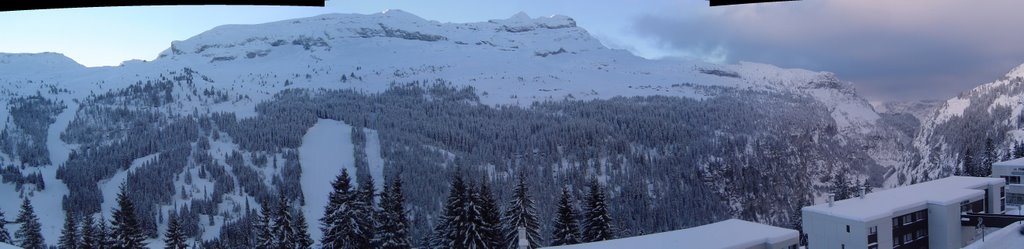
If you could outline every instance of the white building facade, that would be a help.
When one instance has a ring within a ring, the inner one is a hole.
[[[1005,185],[1002,178],[968,177],[955,176],[922,183],[890,189],[837,201],[802,208],[803,228],[808,237],[808,249],[833,249],[864,248],[874,249],[905,248],[961,248],[976,239],[976,227],[962,224],[962,214],[973,213],[999,214],[1003,212],[1000,195]]]
[[[1006,205],[1017,208],[1024,204],[1024,185],[1021,178],[1024,178],[1024,158],[1021,158],[1012,160],[994,163],[992,167],[992,177],[1004,178],[1007,184],[1004,197]]]

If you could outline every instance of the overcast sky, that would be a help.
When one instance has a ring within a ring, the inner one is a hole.
[[[963,0],[817,0],[708,8],[705,0],[682,0],[606,1],[584,0],[469,1],[443,0],[372,1],[330,0],[327,7],[245,7],[223,6],[91,8],[35,11],[0,12],[0,52],[60,52],[87,66],[117,65],[128,59],[153,59],[174,40],[183,40],[221,24],[251,24],[330,13],[375,13],[389,8],[402,9],[427,19],[445,22],[472,22],[506,18],[522,10],[533,17],[561,14],[570,16],[609,47],[625,49],[645,58],[680,58],[725,63],[750,61],[836,73],[842,80],[851,81],[866,98],[877,100],[900,99],[945,98],[983,83],[992,81],[1024,61],[1024,30],[1018,26],[1024,22],[1024,1],[1012,0],[967,1]]]

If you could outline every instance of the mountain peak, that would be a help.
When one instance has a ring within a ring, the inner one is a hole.
[[[400,18],[411,19],[422,20],[424,19],[416,15],[399,9],[387,9],[381,12],[383,16],[395,18]]]
[[[509,18],[509,20],[529,20],[531,19],[530,16],[523,11],[520,11]]]
[[[0,53],[0,71],[7,72],[25,72],[29,69],[33,69],[45,68],[49,70],[53,70],[76,69],[85,67],[72,59],[60,53],[47,52],[41,53]]]
[[[1006,75],[1006,77],[1011,78],[1020,77],[1024,77],[1024,64],[1021,64],[1014,68],[1009,71]]]

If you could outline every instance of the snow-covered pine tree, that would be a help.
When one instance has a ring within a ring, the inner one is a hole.
[[[479,195],[479,205],[482,210],[482,220],[486,226],[484,230],[485,234],[485,238],[489,243],[489,248],[498,248],[502,245],[501,222],[501,211],[498,206],[497,201],[492,192],[488,182],[485,179],[481,184],[477,192]]]
[[[557,212],[557,216],[554,223],[554,230],[552,234],[552,246],[567,245],[580,243],[579,225],[577,220],[577,211],[576,211],[572,201],[571,193],[567,187],[563,187],[561,197],[559,201]]]
[[[168,228],[165,234],[165,249],[187,249],[186,239],[181,229],[181,225],[177,216],[172,213],[169,218],[169,223]]]
[[[19,214],[15,222],[22,224],[20,228],[15,232],[15,236],[20,242],[19,246],[26,249],[40,249],[45,247],[45,243],[41,233],[41,226],[30,201],[28,198],[24,198]]]
[[[978,176],[978,171],[974,162],[974,157],[972,152],[970,148],[966,148],[963,154],[962,161],[963,175],[968,176]]]
[[[307,249],[312,248],[314,241],[312,240],[308,231],[308,223],[305,217],[304,212],[300,209],[301,210],[296,210],[296,214],[292,223],[295,230],[296,243],[294,248],[301,249]]]
[[[367,217],[369,215],[366,211],[365,206],[351,186],[351,180],[346,170],[344,168],[341,174],[332,182],[333,190],[329,195],[329,202],[325,210],[324,217],[320,219],[323,236],[321,243],[324,248],[367,248],[371,238],[365,235],[372,225]]]
[[[992,165],[999,160],[992,138],[986,138],[985,143],[985,154],[982,163],[979,168],[979,177],[987,177],[991,175]]]
[[[93,218],[92,215],[85,215],[82,219],[81,226],[81,230],[82,242],[79,248],[82,249],[95,249],[99,248],[99,233]]]
[[[144,248],[146,244],[144,241],[145,237],[144,233],[141,228],[138,219],[135,214],[135,208],[128,196],[127,184],[123,182],[120,186],[120,190],[116,199],[118,206],[113,212],[112,216],[111,233],[114,247],[117,248],[131,249]]]
[[[110,229],[109,224],[101,214],[99,221],[97,223],[97,246],[96,248],[100,249],[104,249],[108,248],[113,245],[114,241],[113,240],[112,232]]]
[[[490,228],[490,224],[486,224],[483,218],[484,211],[481,205],[483,201],[478,191],[478,188],[468,187],[467,192],[468,197],[465,208],[466,220],[468,221],[466,224],[466,229],[461,231],[462,235],[458,236],[466,239],[464,241],[460,246],[464,248],[482,249],[489,248],[492,243],[488,239]]]
[[[436,228],[433,235],[432,247],[445,248],[462,248],[466,240],[464,231],[466,231],[469,223],[466,211],[467,199],[467,188],[461,176],[457,172],[453,177],[448,197],[446,203],[444,211]]]
[[[849,199],[852,194],[851,188],[851,183],[848,178],[846,172],[841,171],[836,173],[832,177],[832,183],[831,190],[835,195],[835,200],[840,200]]]
[[[62,229],[60,238],[59,239],[59,247],[66,249],[76,249],[80,243],[80,234],[78,231],[78,225],[74,216],[73,212],[66,212],[65,217],[64,225]]]
[[[611,227],[611,218],[607,206],[604,193],[600,184],[596,179],[591,181],[590,190],[587,201],[587,208],[585,216],[585,220],[583,234],[583,242],[593,242],[607,240],[614,238]]]
[[[257,215],[257,220],[253,228],[256,235],[256,247],[260,249],[268,249],[273,248],[275,243],[272,228],[273,212],[267,203],[262,203],[260,214]]]
[[[275,248],[294,248],[297,243],[295,235],[293,233],[295,230],[292,224],[292,216],[290,211],[291,207],[283,191],[279,193],[278,202],[274,217],[273,232],[275,242]]]
[[[380,201],[380,213],[378,221],[378,226],[375,240],[380,249],[398,249],[409,248],[412,246],[408,228],[408,220],[404,206],[404,196],[401,189],[401,180],[396,177],[392,184],[385,186],[381,194]]]
[[[518,230],[520,226],[526,229],[527,240],[529,243],[529,248],[538,248],[540,240],[539,232],[540,228],[536,213],[535,205],[528,192],[528,188],[525,182],[525,175],[520,174],[518,182],[513,191],[512,199],[509,204],[502,219],[504,248],[514,249],[518,247]]]
[[[1,210],[0,213],[0,242],[6,243],[10,243],[9,244],[13,242],[10,234],[6,228],[6,226],[7,222],[4,214]]]
[[[375,244],[373,238],[375,238],[376,229],[379,225],[377,222],[376,215],[378,211],[375,204],[376,190],[375,192],[374,182],[372,177],[364,177],[365,181],[361,182],[358,192],[358,201],[365,211],[366,217],[370,225],[364,235],[367,239],[368,243],[372,247],[376,248],[380,245]]]

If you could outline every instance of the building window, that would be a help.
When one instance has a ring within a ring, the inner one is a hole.
[[[894,247],[899,245],[901,244],[901,240],[900,240],[901,238],[897,236],[894,236],[893,241],[893,243]]]
[[[922,229],[917,231],[916,232],[916,238],[919,239],[920,239],[926,236],[926,229]]]
[[[903,215],[903,219],[902,217],[904,223],[902,224],[906,225],[909,224],[913,222],[912,214],[908,214],[904,216]]]
[[[850,233],[850,226],[848,225],[846,225],[846,232],[849,233]]]
[[[873,235],[877,234],[877,226],[871,226],[873,227],[869,227],[868,235],[869,233],[869,235]]]
[[[914,239],[913,234],[909,233],[907,234],[905,234],[903,239],[905,242],[909,242],[913,240]]]
[[[892,221],[893,227],[899,227],[897,226],[901,223],[900,218],[901,217],[896,217],[894,218],[893,219],[893,223]]]

